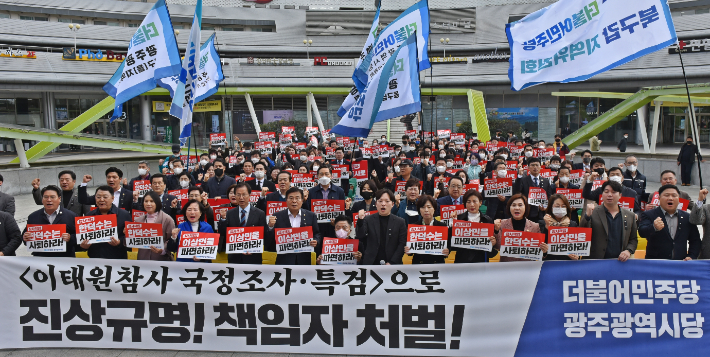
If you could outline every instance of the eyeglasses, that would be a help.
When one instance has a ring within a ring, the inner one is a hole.
[[[460,185],[449,185],[449,188],[454,189],[461,189],[464,187]]]
[[[234,195],[238,198],[246,198],[250,196],[249,194],[236,194]]]
[[[301,197],[288,197],[287,200],[290,201],[300,201],[301,199]]]

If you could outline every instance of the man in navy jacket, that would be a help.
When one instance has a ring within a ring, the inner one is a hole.
[[[320,200],[324,199],[333,200],[345,200],[345,194],[343,189],[331,183],[332,171],[330,166],[321,166],[317,173],[318,185],[310,189],[304,207],[309,210],[313,211],[311,204],[312,200]],[[329,222],[327,223],[319,223],[320,234],[325,237],[335,237],[335,233],[334,226]]]
[[[701,250],[701,240],[697,226],[690,223],[690,213],[677,209],[680,193],[676,185],[664,185],[659,190],[660,206],[652,210],[643,212],[640,217],[639,231],[640,236],[648,240],[646,259],[692,260],[697,259]]]
[[[49,185],[41,190],[43,208],[32,213],[28,216],[27,225],[49,225],[51,224],[58,225],[62,224],[66,226],[65,233],[62,237],[65,242],[66,248],[66,252],[34,252],[31,254],[35,256],[54,257],[75,257],[76,242],[75,227],[75,219],[76,215],[71,210],[61,207],[62,190],[58,187],[53,185]],[[26,245],[31,236],[26,227],[23,233],[23,239]]]

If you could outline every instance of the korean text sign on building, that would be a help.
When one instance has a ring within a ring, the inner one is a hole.
[[[667,47],[675,43],[677,39],[667,0],[637,0],[631,1],[609,0],[562,0],[531,14],[519,21],[507,25],[506,31],[511,49],[509,76],[513,90],[521,90],[531,86],[547,82],[558,82],[565,83],[582,81],[648,54]]]

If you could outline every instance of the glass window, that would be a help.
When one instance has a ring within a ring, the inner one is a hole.
[[[34,17],[30,16],[20,16],[20,19],[23,20],[28,20],[30,21],[34,20]]]
[[[96,25],[106,25],[108,24],[104,21],[95,21],[97,20],[93,21],[93,24]]]
[[[34,20],[37,21],[49,21],[48,17],[36,17],[38,16],[34,17]]]
[[[223,26],[222,31],[244,31],[244,28],[234,27],[224,27]]]
[[[560,128],[565,128],[569,123],[571,131],[575,131],[581,126],[582,126],[580,118],[579,98],[575,97],[559,97],[558,101],[559,105],[559,109],[558,112],[560,116],[559,125]]]
[[[270,28],[264,28],[263,27],[262,32],[272,32],[274,31]]]
[[[132,23],[128,23],[127,26],[127,27],[132,28],[140,27],[139,26],[139,24]]]
[[[201,29],[202,30],[207,30],[211,31],[215,30],[215,27],[213,26],[207,26],[203,25]]]
[[[251,28],[250,31],[253,32],[262,32],[262,28]]]
[[[85,20],[77,19],[64,18],[60,18],[59,17],[58,22],[66,23],[81,24],[85,24]]]
[[[15,113],[15,99],[0,99],[0,122],[8,124],[16,124]]]
[[[6,13],[0,13],[0,18],[10,18],[10,15]]]
[[[79,99],[69,99],[67,100],[68,104],[68,115],[69,119],[73,119],[77,117],[81,114],[80,101]]]
[[[183,25],[173,25],[173,28],[176,29],[183,29],[186,27]]]

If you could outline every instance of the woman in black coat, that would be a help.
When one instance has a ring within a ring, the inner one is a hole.
[[[457,220],[479,223],[493,224],[494,220],[488,216],[480,213],[480,209],[483,199],[482,195],[476,190],[472,189],[464,194],[463,201],[467,211],[457,216]],[[491,252],[480,250],[452,247],[450,251],[456,251],[455,258],[455,263],[474,263],[489,262],[490,257],[495,257],[499,252],[493,247]],[[491,234],[491,243],[494,247],[496,243],[496,238]],[[451,235],[449,241],[449,247],[451,244]]]
[[[434,219],[434,215],[437,209],[437,205],[436,201],[432,196],[426,195],[421,195],[417,201],[417,208],[420,214],[421,218],[418,224],[420,225],[439,226],[448,227],[446,223],[441,222]],[[443,249],[443,255],[423,254],[410,254],[412,257],[412,264],[444,264],[449,254],[449,249]],[[449,238],[451,235],[451,229],[449,228],[447,233]],[[405,246],[405,254],[408,254],[409,248]]]

